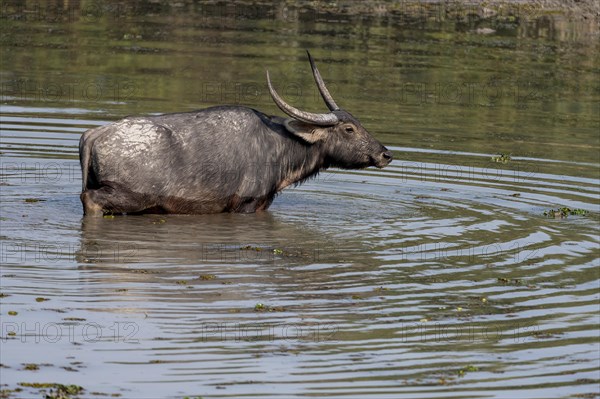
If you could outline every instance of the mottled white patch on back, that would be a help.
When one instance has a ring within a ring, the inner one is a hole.
[[[111,137],[111,141],[118,144],[123,155],[130,156],[149,151],[153,145],[156,146],[164,132],[162,129],[153,122],[145,119],[137,119],[132,121],[125,119],[115,125],[115,133]]]

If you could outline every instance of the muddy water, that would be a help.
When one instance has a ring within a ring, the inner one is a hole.
[[[82,398],[119,394],[126,398],[213,397],[508,397],[541,398],[599,394],[598,136],[599,125],[598,38],[592,24],[539,15],[517,18],[500,15],[487,20],[413,17],[398,13],[369,16],[355,13],[333,14],[324,9],[261,6],[141,5],[131,2],[82,3],[82,9],[29,4],[27,9],[2,5],[1,208],[1,385],[9,397],[41,397],[49,388],[27,386],[35,382],[83,386]],[[328,171],[302,186],[284,191],[263,214],[188,216],[152,215],[82,219],[77,144],[82,131],[130,115],[192,110],[216,104],[243,104],[280,115],[266,92],[264,70],[268,67],[278,88],[291,103],[312,111],[324,110],[313,83],[303,49],[311,49],[337,102],[357,116],[396,156],[386,170]],[[543,212],[560,207],[584,210],[588,213],[560,218],[545,217]],[[506,163],[491,160],[500,153],[511,155]]]

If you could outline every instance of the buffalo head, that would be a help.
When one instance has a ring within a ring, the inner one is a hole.
[[[270,93],[277,106],[284,112],[291,117],[284,122],[286,129],[310,144],[323,146],[325,163],[330,166],[348,169],[364,168],[371,166],[382,168],[388,165],[392,159],[392,153],[369,133],[356,118],[336,104],[328,90],[309,52],[307,52],[315,80],[319,91],[330,112],[321,114],[313,113],[300,110],[286,103],[278,94],[273,87],[267,70],[267,81]]]

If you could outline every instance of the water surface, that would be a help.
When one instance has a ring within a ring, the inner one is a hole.
[[[1,382],[11,397],[43,397],[43,392],[24,383],[80,384],[83,398],[120,394],[125,398],[206,397],[343,397],[347,398],[448,397],[598,397],[599,372],[598,163],[599,143],[598,35],[591,23],[552,17],[470,19],[410,18],[403,14],[359,15],[305,7],[144,3],[132,2],[82,2],[81,8],[42,7],[28,13],[8,2],[3,12],[0,80],[2,84],[1,137]],[[186,111],[217,104],[241,104],[279,115],[267,92],[264,70],[270,69],[275,86],[290,103],[313,112],[325,110],[313,83],[304,50],[310,48],[335,99],[394,152],[395,160],[386,170],[328,171],[300,187],[283,191],[266,214],[189,216],[155,215],[84,219],[78,197],[81,185],[77,145],[82,132],[128,115]],[[543,212],[561,207],[588,211],[585,216],[545,217]],[[511,155],[507,164],[491,160],[499,153]]]

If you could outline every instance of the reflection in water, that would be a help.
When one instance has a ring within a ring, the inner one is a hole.
[[[82,217],[80,258],[84,262],[103,262],[119,264],[162,263],[181,265],[194,265],[201,262],[212,263],[264,263],[275,262],[277,258],[285,259],[288,264],[295,256],[316,261],[324,260],[324,255],[336,247],[332,240],[325,234],[281,220],[268,212],[259,212],[254,214],[233,214],[192,216],[166,215],[131,216],[94,218]]]
[[[597,394],[598,225],[598,157],[597,26],[588,21],[510,12],[475,17],[458,7],[441,13],[438,6],[410,8],[407,2],[385,3],[377,14],[370,4],[349,3],[342,15],[329,4],[169,3],[108,1],[51,3],[36,13],[26,12],[31,3],[3,2],[2,72],[1,215],[2,383],[13,389],[20,383],[47,381],[81,385],[87,390],[132,397],[297,397],[301,396],[380,397],[563,397]],[[268,212],[248,215],[153,215],[82,219],[77,145],[81,132],[128,114],[180,111],[216,104],[240,103],[279,115],[266,90],[264,68],[275,71],[287,85],[281,95],[301,108],[317,110],[323,106],[305,65],[304,48],[313,50],[334,97],[395,153],[395,160],[386,170],[328,171],[298,188],[283,191]],[[562,206],[589,211],[587,215],[556,219],[543,217],[543,211]],[[507,164],[491,160],[498,152],[511,157]],[[25,369],[34,362],[39,371]]]

